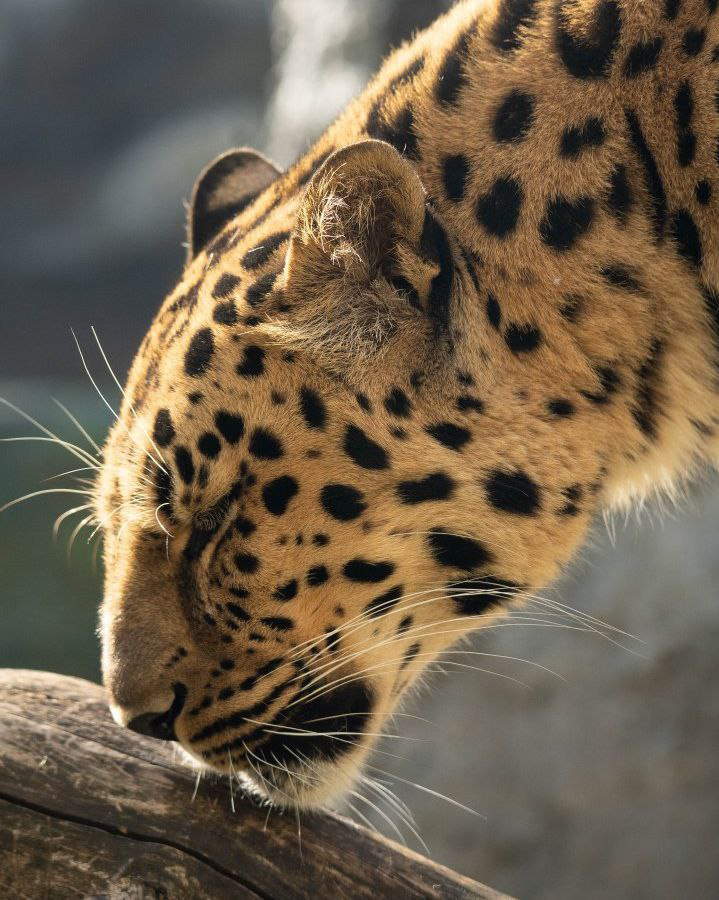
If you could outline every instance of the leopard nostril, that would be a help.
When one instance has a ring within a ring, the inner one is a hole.
[[[136,732],[159,740],[170,741],[177,740],[174,725],[184,706],[187,695],[187,687],[183,684],[178,682],[171,685],[175,696],[171,705],[165,712],[149,712],[138,715],[127,723],[127,727]]]

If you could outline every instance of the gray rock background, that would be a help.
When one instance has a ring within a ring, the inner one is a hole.
[[[171,287],[182,266],[183,205],[198,171],[214,154],[232,145],[251,144],[285,164],[306,147],[371,73],[384,52],[447,5],[443,0],[153,0],[3,0],[0,13],[0,393],[70,436],[73,429],[49,400],[51,392],[66,401],[99,439],[109,419],[84,378],[68,330],[73,324],[89,349],[88,324],[95,324],[121,378],[163,294]],[[421,740],[388,742],[382,749],[406,759],[376,755],[377,766],[455,798],[486,816],[478,819],[397,780],[392,787],[410,806],[434,858],[522,898],[713,898],[719,894],[719,489],[709,477],[675,510],[616,527],[616,547],[601,522],[581,560],[547,595],[638,637],[641,643],[601,627],[589,632],[514,622],[475,637],[472,650],[530,662],[469,656],[461,660],[521,681],[447,667],[405,710],[435,723],[398,718],[400,734]],[[0,665],[30,666],[98,678],[98,654],[94,630],[100,584],[85,537],[78,537],[69,564],[64,549],[73,527],[68,521],[57,544],[52,543],[51,522],[75,497],[37,498],[0,515]],[[0,501],[43,487],[42,479],[75,465],[54,447],[11,443],[0,445]],[[29,433],[16,416],[0,405],[1,436]],[[96,353],[89,359],[104,385]]]

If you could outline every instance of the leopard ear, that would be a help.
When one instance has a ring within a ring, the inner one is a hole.
[[[231,218],[243,210],[263,191],[282,175],[281,170],[259,152],[248,148],[227,151],[218,157],[204,169],[195,183],[189,208],[187,225],[188,237],[188,263],[200,252]]]
[[[320,278],[350,280],[358,284],[369,283],[381,273],[389,279],[400,275],[407,264],[422,256],[421,246],[426,212],[426,198],[423,186],[414,168],[389,144],[376,140],[367,140],[353,144],[332,154],[314,175],[305,193],[291,245],[288,263],[288,280],[295,293],[307,288],[316,296]]]
[[[325,350],[328,342],[341,354],[343,342],[353,344],[354,352],[369,357],[405,325],[420,333],[432,319],[440,287],[447,294],[452,266],[446,236],[428,207],[424,187],[414,168],[389,144],[375,140],[366,140],[341,149],[328,158],[310,181],[301,205],[286,262],[286,299],[290,311],[288,317],[296,333],[323,334]]]

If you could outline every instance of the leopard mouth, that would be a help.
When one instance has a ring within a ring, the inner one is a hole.
[[[373,688],[363,679],[333,690],[318,694],[315,698],[295,705],[293,700],[269,721],[233,714],[231,721],[244,720],[240,729],[221,728],[222,722],[211,723],[193,734],[179,737],[179,744],[196,765],[208,770],[236,777],[239,786],[256,798],[271,801],[274,805],[317,808],[350,786],[362,756],[369,748],[368,732],[374,715],[375,695]],[[217,735],[219,743],[209,744]]]

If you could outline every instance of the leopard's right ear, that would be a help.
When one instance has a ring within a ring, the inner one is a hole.
[[[242,148],[228,151],[218,157],[203,170],[195,184],[188,212],[187,230],[188,234],[188,263],[218,234],[229,220],[248,206],[253,200],[283,174],[273,163],[257,151],[247,148]]]

